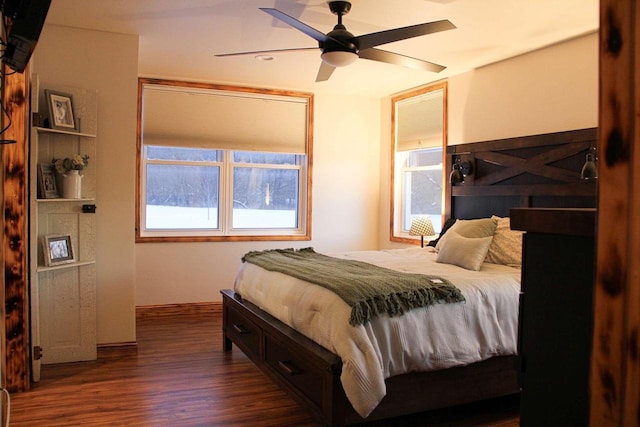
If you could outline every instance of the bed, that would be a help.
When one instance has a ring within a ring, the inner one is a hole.
[[[488,317],[500,317],[500,337],[482,335],[481,341],[489,343],[488,350],[465,352],[449,350],[458,357],[422,364],[411,360],[401,367],[397,356],[384,356],[380,348],[391,349],[389,335],[373,352],[383,371],[375,376],[352,367],[353,361],[340,347],[341,340],[331,341],[336,325],[317,320],[322,303],[332,310],[327,318],[348,319],[349,306],[342,307],[328,295],[332,292],[309,284],[313,292],[303,292],[311,305],[297,314],[288,312],[297,305],[278,306],[273,297],[263,298],[270,277],[277,277],[279,292],[287,298],[292,289],[300,289],[300,279],[289,279],[278,273],[268,272],[250,263],[244,263],[237,278],[235,290],[223,290],[223,315],[224,349],[229,352],[234,344],[271,378],[289,393],[324,425],[345,425],[386,418],[511,394],[519,392],[516,373],[517,307],[519,270],[506,265],[483,263],[480,271],[491,283],[501,274],[506,281],[494,286],[508,291],[497,296],[499,304],[491,303]],[[595,184],[581,181],[579,172],[586,154],[596,141],[596,129],[572,131],[452,146],[447,151],[447,169],[459,160],[472,164],[472,171],[462,184],[447,187],[445,212],[448,218],[463,220],[498,217],[503,226],[512,207],[595,207]],[[434,261],[442,254],[418,247],[382,252],[334,254],[338,258],[354,258],[395,269],[407,269],[409,265],[428,265],[445,268],[448,263]],[[452,311],[461,317],[464,310],[479,310],[472,291],[478,284],[466,283],[464,274],[453,280],[467,299],[464,303],[440,304],[407,312],[402,318],[416,316],[416,311],[434,313]],[[353,378],[366,378],[363,398],[358,398],[353,389]],[[359,339],[376,335],[363,325]],[[438,350],[446,338],[433,340],[432,347]],[[413,319],[414,328],[422,322],[439,322],[435,320]],[[450,277],[448,270],[438,269],[437,274]],[[401,260],[399,266],[388,260],[387,256]],[[444,235],[458,238],[457,231]]]

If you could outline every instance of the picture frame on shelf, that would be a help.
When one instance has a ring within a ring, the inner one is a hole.
[[[38,164],[38,193],[40,198],[47,199],[59,198],[53,166],[49,164],[40,163],[42,164]]]
[[[49,112],[48,117],[49,126],[51,129],[71,131],[78,131],[78,127],[76,124],[76,119],[74,115],[72,95],[52,90],[45,89],[45,96],[47,100],[48,108]]]
[[[53,266],[63,264],[71,263],[75,262],[75,256],[70,235],[45,235],[42,240],[45,265],[48,266]]]

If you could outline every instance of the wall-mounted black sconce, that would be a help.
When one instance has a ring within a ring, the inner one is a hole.
[[[467,161],[462,161],[460,157],[457,157],[454,162],[452,171],[450,175],[450,183],[453,185],[464,182],[464,177],[470,175],[472,172],[472,166],[471,162]]]
[[[581,173],[581,179],[586,180],[592,180],[598,178],[597,167],[597,151],[595,147],[591,147],[588,154],[586,154],[586,159],[585,163],[582,168]]]

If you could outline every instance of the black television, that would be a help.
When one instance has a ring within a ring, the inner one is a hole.
[[[50,6],[51,0],[0,0],[0,8],[2,12],[2,17],[7,29],[7,39],[5,42],[6,46],[2,55],[2,61],[12,69],[22,74],[35,48],[46,18]]]

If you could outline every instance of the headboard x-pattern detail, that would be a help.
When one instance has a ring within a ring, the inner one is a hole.
[[[592,208],[596,206],[596,181],[583,181],[579,175],[587,153],[597,146],[597,128],[584,129],[448,146],[446,160],[446,178],[456,160],[471,163],[471,172],[466,176],[463,183],[452,185],[447,181],[445,189],[445,218],[475,218],[495,215],[508,216],[511,208],[541,207],[548,208]]]

